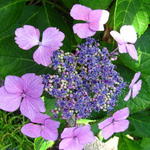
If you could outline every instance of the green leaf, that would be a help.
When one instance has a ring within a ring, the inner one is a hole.
[[[53,115],[51,111],[53,109],[57,106],[54,105],[56,104],[56,100],[53,98],[47,97],[45,96],[41,98],[44,100],[44,101],[46,109],[46,114],[50,115],[49,116],[53,117]]]
[[[119,141],[118,150],[141,150],[141,148],[139,144],[140,143],[138,143],[135,141],[131,140],[124,136],[124,138],[122,135],[120,138],[119,136]]]
[[[79,3],[78,0],[61,0],[62,2],[66,7],[70,9],[74,4]]]
[[[141,145],[142,149],[143,150],[150,150],[150,138],[143,138],[140,145]]]
[[[49,141],[42,139],[44,138],[38,137],[40,138],[36,138],[34,141],[34,150],[46,150],[51,147],[53,146],[54,142],[53,141]]]
[[[96,120],[84,119],[79,119],[78,121],[77,119],[77,124],[87,125],[87,124],[96,122]]]
[[[150,137],[150,112],[148,111],[144,111],[142,112],[141,112],[134,114],[129,117],[130,122],[132,126],[132,128],[131,133],[137,136],[142,137]]]
[[[96,123],[91,124],[91,129],[94,134],[94,135],[98,135],[100,131],[99,127],[98,129],[98,123],[101,121],[97,121]]]
[[[143,0],[144,4],[143,3],[145,11],[147,11],[147,12],[149,16],[149,24],[150,22],[150,12],[149,14],[150,6],[150,1],[148,0]]]
[[[111,3],[113,1],[111,0],[80,0],[80,4],[87,6],[93,9],[107,9]]]
[[[0,30],[0,35],[3,31],[4,32],[13,26],[19,18],[22,12],[24,5],[25,0],[1,0],[0,3],[0,25],[1,23],[0,27],[1,25]]]
[[[115,30],[119,30],[122,25],[132,25],[134,26],[136,30],[139,35],[142,35],[147,28],[149,23],[149,18],[147,10],[146,12],[142,0],[116,0],[115,8],[114,13],[111,18],[113,21],[113,27]]]
[[[144,75],[143,78],[148,85],[148,87],[147,87],[150,92],[150,75]]]
[[[138,71],[142,72],[144,74],[150,75],[150,69],[148,69],[150,65],[150,49],[149,51],[150,45],[150,28],[137,40],[136,45],[136,49],[138,50],[139,60],[137,61],[133,60],[128,54],[121,55],[120,59],[123,64],[129,68],[137,72]]]
[[[133,72],[125,67],[121,66],[120,64],[118,67],[118,70],[126,83],[127,83],[127,87],[123,92],[123,94],[119,97],[119,101],[117,107],[116,105],[115,110],[117,110],[125,107],[129,107],[130,111],[130,113],[134,113],[144,110],[149,107],[150,107],[150,89],[148,84],[145,80],[145,79],[141,77],[142,81],[142,87],[139,93],[134,99],[130,98],[127,102],[123,100],[125,99],[124,98],[127,94],[129,90],[129,88],[128,87],[135,73],[136,72]]]

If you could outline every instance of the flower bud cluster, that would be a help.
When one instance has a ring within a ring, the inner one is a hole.
[[[89,116],[93,111],[98,111],[102,110],[104,111],[108,111],[112,110],[116,103],[118,96],[121,92],[125,85],[124,81],[117,71],[115,70],[116,66],[111,63],[111,56],[106,48],[100,49],[98,43],[92,38],[88,38],[84,44],[79,45],[77,49],[75,54],[70,53],[66,53],[62,50],[58,51],[55,51],[52,59],[52,63],[51,67],[58,71],[58,75],[43,75],[43,81],[45,85],[45,89],[49,94],[57,99],[57,103],[56,106],[58,111],[53,111],[56,112],[60,111],[64,119],[69,119],[74,115],[78,118],[85,118]]]

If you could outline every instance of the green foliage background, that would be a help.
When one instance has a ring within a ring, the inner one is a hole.
[[[100,40],[101,45],[107,46],[111,52],[116,46],[108,33],[113,29],[118,31],[122,25],[133,25],[138,33],[138,39],[136,43],[136,49],[138,50],[139,60],[137,61],[132,60],[127,54],[121,54],[116,64],[120,73],[124,78],[127,83],[129,83],[135,72],[141,71],[143,83],[141,92],[136,98],[126,102],[122,101],[127,91],[126,89],[119,100],[116,110],[128,106],[130,110],[131,114],[129,118],[130,122],[130,128],[124,133],[116,135],[120,137],[118,149],[121,150],[150,150],[150,30],[149,26],[150,20],[150,0],[0,0],[0,80],[2,80],[8,75],[17,75],[19,76],[25,73],[32,72],[37,74],[52,73],[53,71],[48,68],[42,66],[35,63],[32,58],[32,55],[35,49],[35,47],[29,51],[24,51],[18,48],[14,41],[14,33],[15,29],[25,24],[30,24],[40,29],[41,33],[46,28],[50,26],[58,27],[66,35],[62,49],[66,51],[73,51],[76,45],[83,41],[73,34],[72,27],[74,22],[68,13],[74,4],[79,3],[95,9],[107,9],[110,13],[110,18],[105,28],[106,28],[105,32],[97,33],[95,37]],[[6,149],[14,150],[32,150],[33,148],[37,150],[44,150],[54,144],[51,142],[45,141],[41,138],[35,139],[35,143],[32,139],[26,137],[20,133],[21,126],[29,121],[17,112],[11,114],[6,112],[0,111],[0,150],[8,150]],[[48,115],[50,110],[54,105],[54,100],[46,95],[44,99],[46,104]],[[106,115],[95,114],[89,119],[95,119],[99,122]],[[93,131],[97,134],[97,126],[93,124]],[[130,134],[134,139],[132,140],[126,137],[125,134]]]

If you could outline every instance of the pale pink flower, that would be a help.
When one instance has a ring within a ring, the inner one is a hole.
[[[65,35],[58,29],[54,27],[50,27],[44,30],[42,37],[42,41],[40,43],[40,33],[39,29],[36,28],[30,25],[24,25],[23,27],[19,28],[17,28],[15,32],[16,38],[15,36],[15,41],[21,49],[28,50],[35,46],[39,46],[35,52],[34,51],[33,57],[34,61],[39,64],[41,64],[45,66],[48,66],[50,63],[51,65],[51,57],[53,56],[53,52],[57,50],[63,45],[62,42],[64,39]]]
[[[124,108],[115,112],[112,117],[108,118],[100,123],[99,124],[99,129],[103,130],[102,131],[102,136],[105,138],[103,139],[108,139],[110,137],[115,133],[122,132],[126,130],[127,128],[128,130],[129,122],[130,121],[126,120],[129,115],[129,110],[126,106],[126,108]]]
[[[81,20],[86,22],[84,23],[78,23],[73,26],[73,31],[81,38],[85,38],[90,37],[96,34],[97,31],[104,31],[104,25],[108,20],[109,16],[109,12],[106,10],[96,9],[98,10],[92,10],[92,9],[85,6],[79,4],[75,4],[72,8],[70,12],[70,15],[76,20]]]
[[[139,72],[135,74],[129,86],[129,90],[130,89],[128,93],[124,99],[126,101],[128,101],[132,95],[132,98],[135,98],[138,94],[141,89],[142,84],[142,80],[140,80],[138,81],[139,77],[140,78],[141,73]]]
[[[125,25],[121,27],[120,32],[119,34],[117,31],[111,31],[110,33],[113,38],[117,41],[120,54],[121,53],[128,53],[133,59],[138,60],[138,55],[136,49],[134,45],[137,39],[137,35],[135,30],[133,26],[129,25]]]
[[[45,114],[37,113],[36,117],[31,121],[34,123],[29,123],[25,125],[21,128],[21,132],[27,136],[31,137],[32,138],[42,137],[46,140],[50,140],[55,141],[57,139],[58,135],[58,129],[60,125],[61,124],[57,121],[51,120],[49,116]]]
[[[62,140],[59,145],[59,149],[62,150],[82,150],[86,144],[88,144],[94,141],[95,139],[95,137],[92,132],[89,125],[84,126],[80,127],[65,128],[61,135]]]
[[[40,97],[42,95],[43,89],[42,78],[38,76],[33,73],[26,73],[28,74],[24,74],[22,77],[12,76],[7,76],[4,83],[4,86],[0,88],[0,109],[10,112],[16,111],[19,107],[22,114],[30,119],[33,119],[36,115],[37,112],[45,112],[45,108],[44,103]]]

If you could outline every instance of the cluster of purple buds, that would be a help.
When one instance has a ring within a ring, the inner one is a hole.
[[[56,104],[57,110],[52,112],[61,112],[63,119],[69,119],[73,116],[76,116],[77,119],[82,118],[86,118],[94,111],[98,111],[102,110],[104,111],[108,111],[112,110],[116,103],[118,96],[121,92],[125,85],[122,78],[116,70],[115,72],[115,66],[111,62],[111,56],[106,48],[100,49],[98,44],[94,38],[88,38],[84,44],[79,45],[75,53],[75,54],[62,51],[55,51],[52,60],[51,68],[52,67],[59,72],[57,75],[43,75],[43,81],[45,86],[45,90],[52,96],[56,98],[57,100]]]

